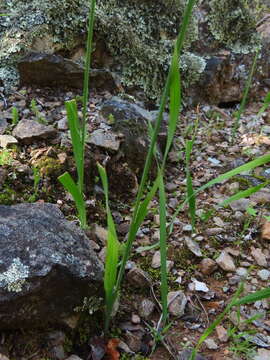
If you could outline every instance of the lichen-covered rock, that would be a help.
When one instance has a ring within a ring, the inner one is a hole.
[[[258,62],[254,82],[259,84],[270,77],[269,70],[270,66],[268,52],[270,35],[262,41],[257,26],[264,14],[269,8],[263,0],[229,0],[224,3],[218,0],[211,0],[207,2],[199,1],[193,12],[180,62],[183,84],[188,105],[207,101],[213,103],[236,101],[241,99],[245,84],[256,49],[262,45],[262,55]],[[173,47],[181,22],[187,0],[97,0],[95,27],[95,47],[93,62],[95,67],[110,69],[121,76],[122,85],[137,95],[155,99],[160,97],[168,70]],[[64,54],[70,59],[83,63],[82,58],[77,56],[77,49],[84,46],[88,8],[89,4],[88,0],[59,0],[53,1],[45,0],[41,3],[37,0],[8,0],[4,9],[10,16],[0,18],[0,79],[8,86],[18,81],[17,61],[23,56],[32,51],[45,54]]]
[[[80,229],[66,220],[58,208],[52,204],[35,203],[37,204],[23,204],[11,206],[0,206],[0,325],[0,329],[36,327],[45,326],[49,323],[54,324],[60,324],[73,313],[74,308],[82,305],[84,297],[95,296],[101,291],[103,267],[91,247],[89,240]]]

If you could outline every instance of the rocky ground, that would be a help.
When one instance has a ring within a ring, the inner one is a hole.
[[[187,349],[195,345],[202,332],[221,313],[243,279],[245,294],[269,286],[270,280],[270,258],[268,225],[263,216],[270,216],[270,190],[266,188],[245,199],[234,202],[228,208],[218,208],[217,204],[227,197],[249,186],[260,183],[270,176],[270,169],[265,166],[215,186],[199,194],[197,198],[197,218],[196,233],[192,233],[187,207],[183,209],[175,221],[173,231],[168,241],[169,296],[171,325],[164,335],[163,343],[154,348],[153,331],[159,319],[160,313],[159,271],[160,265],[160,256],[157,248],[146,249],[158,241],[159,236],[158,229],[159,221],[157,200],[152,201],[148,215],[137,236],[132,256],[129,262],[118,313],[113,322],[110,336],[115,339],[107,359],[117,359],[120,351],[122,359],[167,359],[172,355],[179,359],[188,359]],[[68,220],[77,222],[74,203],[56,178],[66,170],[75,175],[64,101],[77,97],[77,92],[28,87],[13,90],[9,97],[0,94],[0,189],[0,204],[9,205],[25,202],[48,202],[56,204]],[[256,115],[262,103],[257,102],[249,104],[244,114],[236,138],[232,139],[234,120],[233,116],[238,104],[224,107],[212,106],[199,106],[195,109],[185,110],[181,116],[173,148],[170,153],[166,176],[166,188],[168,200],[168,222],[185,194],[186,185],[185,172],[185,141],[193,136],[195,126],[197,128],[191,164],[193,184],[196,188],[227,171],[268,152],[270,128],[270,113],[265,112],[260,118]],[[98,305],[91,316],[85,311],[73,330],[59,329],[1,332],[1,359],[67,359],[102,359],[104,348],[101,337],[102,331],[102,312]],[[233,310],[203,345],[200,359],[254,359],[259,360],[270,359],[270,302],[266,300],[240,308],[240,324]],[[106,234],[106,218],[101,188],[94,169],[94,160],[108,157],[116,159],[119,148],[118,139],[109,136],[109,146],[102,137],[97,140],[89,140],[86,155],[86,165],[91,175],[86,179],[93,184],[87,187],[87,199],[90,228],[88,235],[99,258],[104,262]],[[111,205],[120,238],[124,240],[128,230],[132,207],[132,201],[137,185],[135,173],[129,164],[128,168],[114,160],[111,166],[110,182],[112,187]],[[110,100],[112,96],[108,91],[91,92],[88,122],[89,132],[100,130],[102,122],[100,109],[105,100]],[[216,209],[209,219],[205,220],[205,212]],[[102,149],[102,156],[97,150]],[[119,348],[114,349],[115,342]]]

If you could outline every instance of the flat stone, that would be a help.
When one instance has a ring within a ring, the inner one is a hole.
[[[215,341],[211,338],[207,338],[204,342],[204,343],[209,350],[214,350],[218,349],[218,346]]]
[[[147,287],[151,286],[151,279],[148,273],[141,269],[137,267],[135,267],[129,271],[127,275],[127,279],[129,283],[135,287],[141,288],[142,287]]]
[[[267,266],[267,262],[266,257],[260,248],[257,248],[251,247],[251,254],[255,260],[258,265],[261,266],[265,267]]]
[[[2,118],[0,118],[0,134],[4,134],[6,129],[7,129],[8,125],[8,123],[6,119]]]
[[[18,143],[17,139],[13,136],[9,135],[0,135],[0,147],[5,148],[6,148],[10,145],[16,144]]]
[[[168,300],[168,308],[171,315],[178,317],[180,317],[184,315],[185,308],[187,303],[187,298],[183,291],[179,290],[177,291],[172,291],[168,293],[167,302]]]
[[[215,328],[219,341],[224,343],[228,341],[229,337],[227,333],[227,330],[221,325],[216,326],[216,330]]]
[[[108,150],[117,151],[119,150],[120,144],[119,136],[111,131],[102,129],[98,129],[94,131],[93,131],[90,136],[88,142],[89,143],[93,145],[101,147]]]
[[[235,211],[244,211],[248,208],[250,201],[251,200],[247,199],[243,198],[243,199],[236,200],[231,203],[230,204],[231,209]]]
[[[67,117],[65,117],[61,119],[57,122],[57,126],[58,130],[62,130],[63,131],[68,130],[68,124]]]
[[[258,274],[259,278],[263,281],[267,281],[269,279],[270,275],[270,271],[265,269],[261,269],[263,270],[259,270],[257,274]]]
[[[213,273],[216,270],[217,266],[216,262],[210,258],[205,258],[200,262],[199,267],[200,271],[205,275],[209,275]]]
[[[194,255],[198,257],[202,257],[203,256],[199,245],[198,243],[189,237],[187,236],[185,236],[184,239],[186,244],[188,248]]]
[[[155,269],[160,268],[161,264],[161,260],[160,251],[156,251],[154,255],[153,256],[151,266]],[[170,260],[168,260],[167,259],[166,264],[167,271],[170,271],[172,268],[174,264],[174,262]]]
[[[234,272],[236,269],[233,259],[227,252],[223,251],[222,251],[218,258],[216,259],[216,263],[225,271],[230,272]]]
[[[53,126],[49,125],[40,124],[39,122],[32,120],[22,119],[17,125],[14,129],[12,133],[13,136],[17,138],[21,142],[29,144],[36,140],[45,139],[47,139],[55,136],[57,131],[56,130]]]
[[[138,311],[140,316],[141,317],[145,319],[149,318],[152,314],[155,308],[155,304],[150,300],[148,299],[143,299],[141,303],[140,304]]]
[[[270,358],[270,350],[264,349],[258,349],[257,353],[254,358],[254,360],[269,360]]]
[[[107,229],[104,228],[98,225],[95,225],[94,229],[94,233],[97,238],[102,244],[103,245],[105,246],[107,242],[108,234],[108,233]]]
[[[209,292],[209,288],[207,286],[204,282],[201,282],[197,280],[194,278],[192,278],[192,283],[190,283],[188,287],[189,287],[189,290],[194,291],[205,292],[205,293]]]
[[[103,266],[92,249],[89,240],[81,229],[65,219],[58,207],[52,204],[44,203],[36,203],[32,204],[22,204],[11,206],[0,206],[0,314],[1,320],[0,325],[1,329],[30,328],[45,326],[49,323],[62,325],[63,319],[73,314],[74,308],[81,306],[85,297],[97,296],[102,293]]]

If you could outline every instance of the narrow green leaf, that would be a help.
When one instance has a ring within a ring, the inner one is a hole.
[[[257,117],[260,117],[265,110],[267,109],[270,104],[270,90],[265,97],[264,99],[264,103],[260,109],[257,115]]]
[[[195,196],[200,192],[223,181],[228,179],[243,172],[252,170],[253,169],[269,162],[270,162],[270,154],[267,154],[238,167],[221,175],[205,184],[199,188],[194,192]],[[169,233],[171,233],[173,229],[173,224],[176,218],[181,210],[189,200],[189,198],[186,198],[177,208],[175,211],[174,215],[172,217],[169,227]]]
[[[119,257],[120,245],[118,239],[114,222],[109,205],[109,199],[108,180],[105,168],[98,163],[98,169],[103,186],[106,203],[107,222],[108,230],[108,234],[106,254],[105,264],[104,285],[106,300],[106,311],[105,326],[105,330],[108,331],[109,323],[110,318],[116,296],[115,292],[115,288],[117,276],[117,272]]]
[[[248,295],[233,302],[233,306],[243,305],[245,304],[254,303],[254,302],[268,298],[270,298],[270,287],[255,292]]]
[[[73,199],[75,202],[78,213],[78,215],[81,225],[82,229],[87,227],[86,214],[86,208],[84,199],[82,194],[79,190],[78,187],[73,180],[69,173],[65,172],[65,173],[58,177],[58,179],[67,191],[71,194]]]
[[[165,324],[167,320],[168,316],[167,299],[168,292],[167,271],[167,241],[166,218],[166,197],[162,171],[159,171],[158,179],[159,185],[159,203],[160,225],[159,229],[160,231],[160,245],[161,267],[161,296],[162,312],[162,316],[163,324]]]
[[[175,44],[174,53],[172,59],[171,71],[170,84],[170,113],[167,138],[166,146],[164,155],[163,164],[163,168],[165,165],[166,159],[172,143],[176,129],[180,111],[181,101],[181,92],[180,79],[179,60],[179,56],[177,51],[177,47]]]
[[[118,275],[116,286],[116,293],[119,293],[122,281],[125,271],[125,267],[129,257],[133,243],[134,239],[135,239],[140,216],[139,212],[145,189],[154,153],[155,144],[157,143],[157,139],[163,117],[163,113],[165,109],[170,89],[171,75],[172,69],[172,65],[171,65],[164,89],[161,99],[159,110],[152,136],[148,152],[146,159],[144,168],[136,198],[133,215],[131,222],[130,229],[128,234],[128,238],[126,242],[126,247],[122,259]],[[176,44],[177,52],[178,58],[183,46],[185,36],[193,8],[197,0],[189,0],[185,8],[184,14]]]
[[[71,100],[66,102],[65,101],[65,105],[67,113],[68,123],[70,131],[73,149],[74,157],[77,169],[78,181],[79,190],[82,194],[83,190],[83,181],[82,176],[84,163],[84,159],[82,157],[82,149],[84,146],[83,142],[82,144],[81,132],[81,128],[78,117],[78,112],[76,100]]]
[[[217,316],[216,320],[204,331],[191,355],[189,360],[195,360],[196,355],[201,345],[207,338],[215,329],[221,322],[223,320],[227,313],[229,313],[231,309],[235,304],[236,300],[240,295],[243,291],[243,284],[241,283],[238,288],[231,301],[220,315]]]
[[[221,207],[226,206],[233,202],[234,201],[239,200],[243,198],[245,198],[255,193],[266,186],[270,183],[270,181],[268,181],[261,184],[247,189],[239,192],[226,199],[217,205]]]

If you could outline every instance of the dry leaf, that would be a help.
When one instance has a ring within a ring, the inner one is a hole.
[[[108,356],[108,360],[119,360],[120,356],[120,354],[116,349],[119,344],[120,340],[116,338],[115,338],[108,340],[107,348],[106,352]]]
[[[262,235],[261,233],[262,239],[270,240],[270,222],[266,222],[263,224],[262,231]]]

